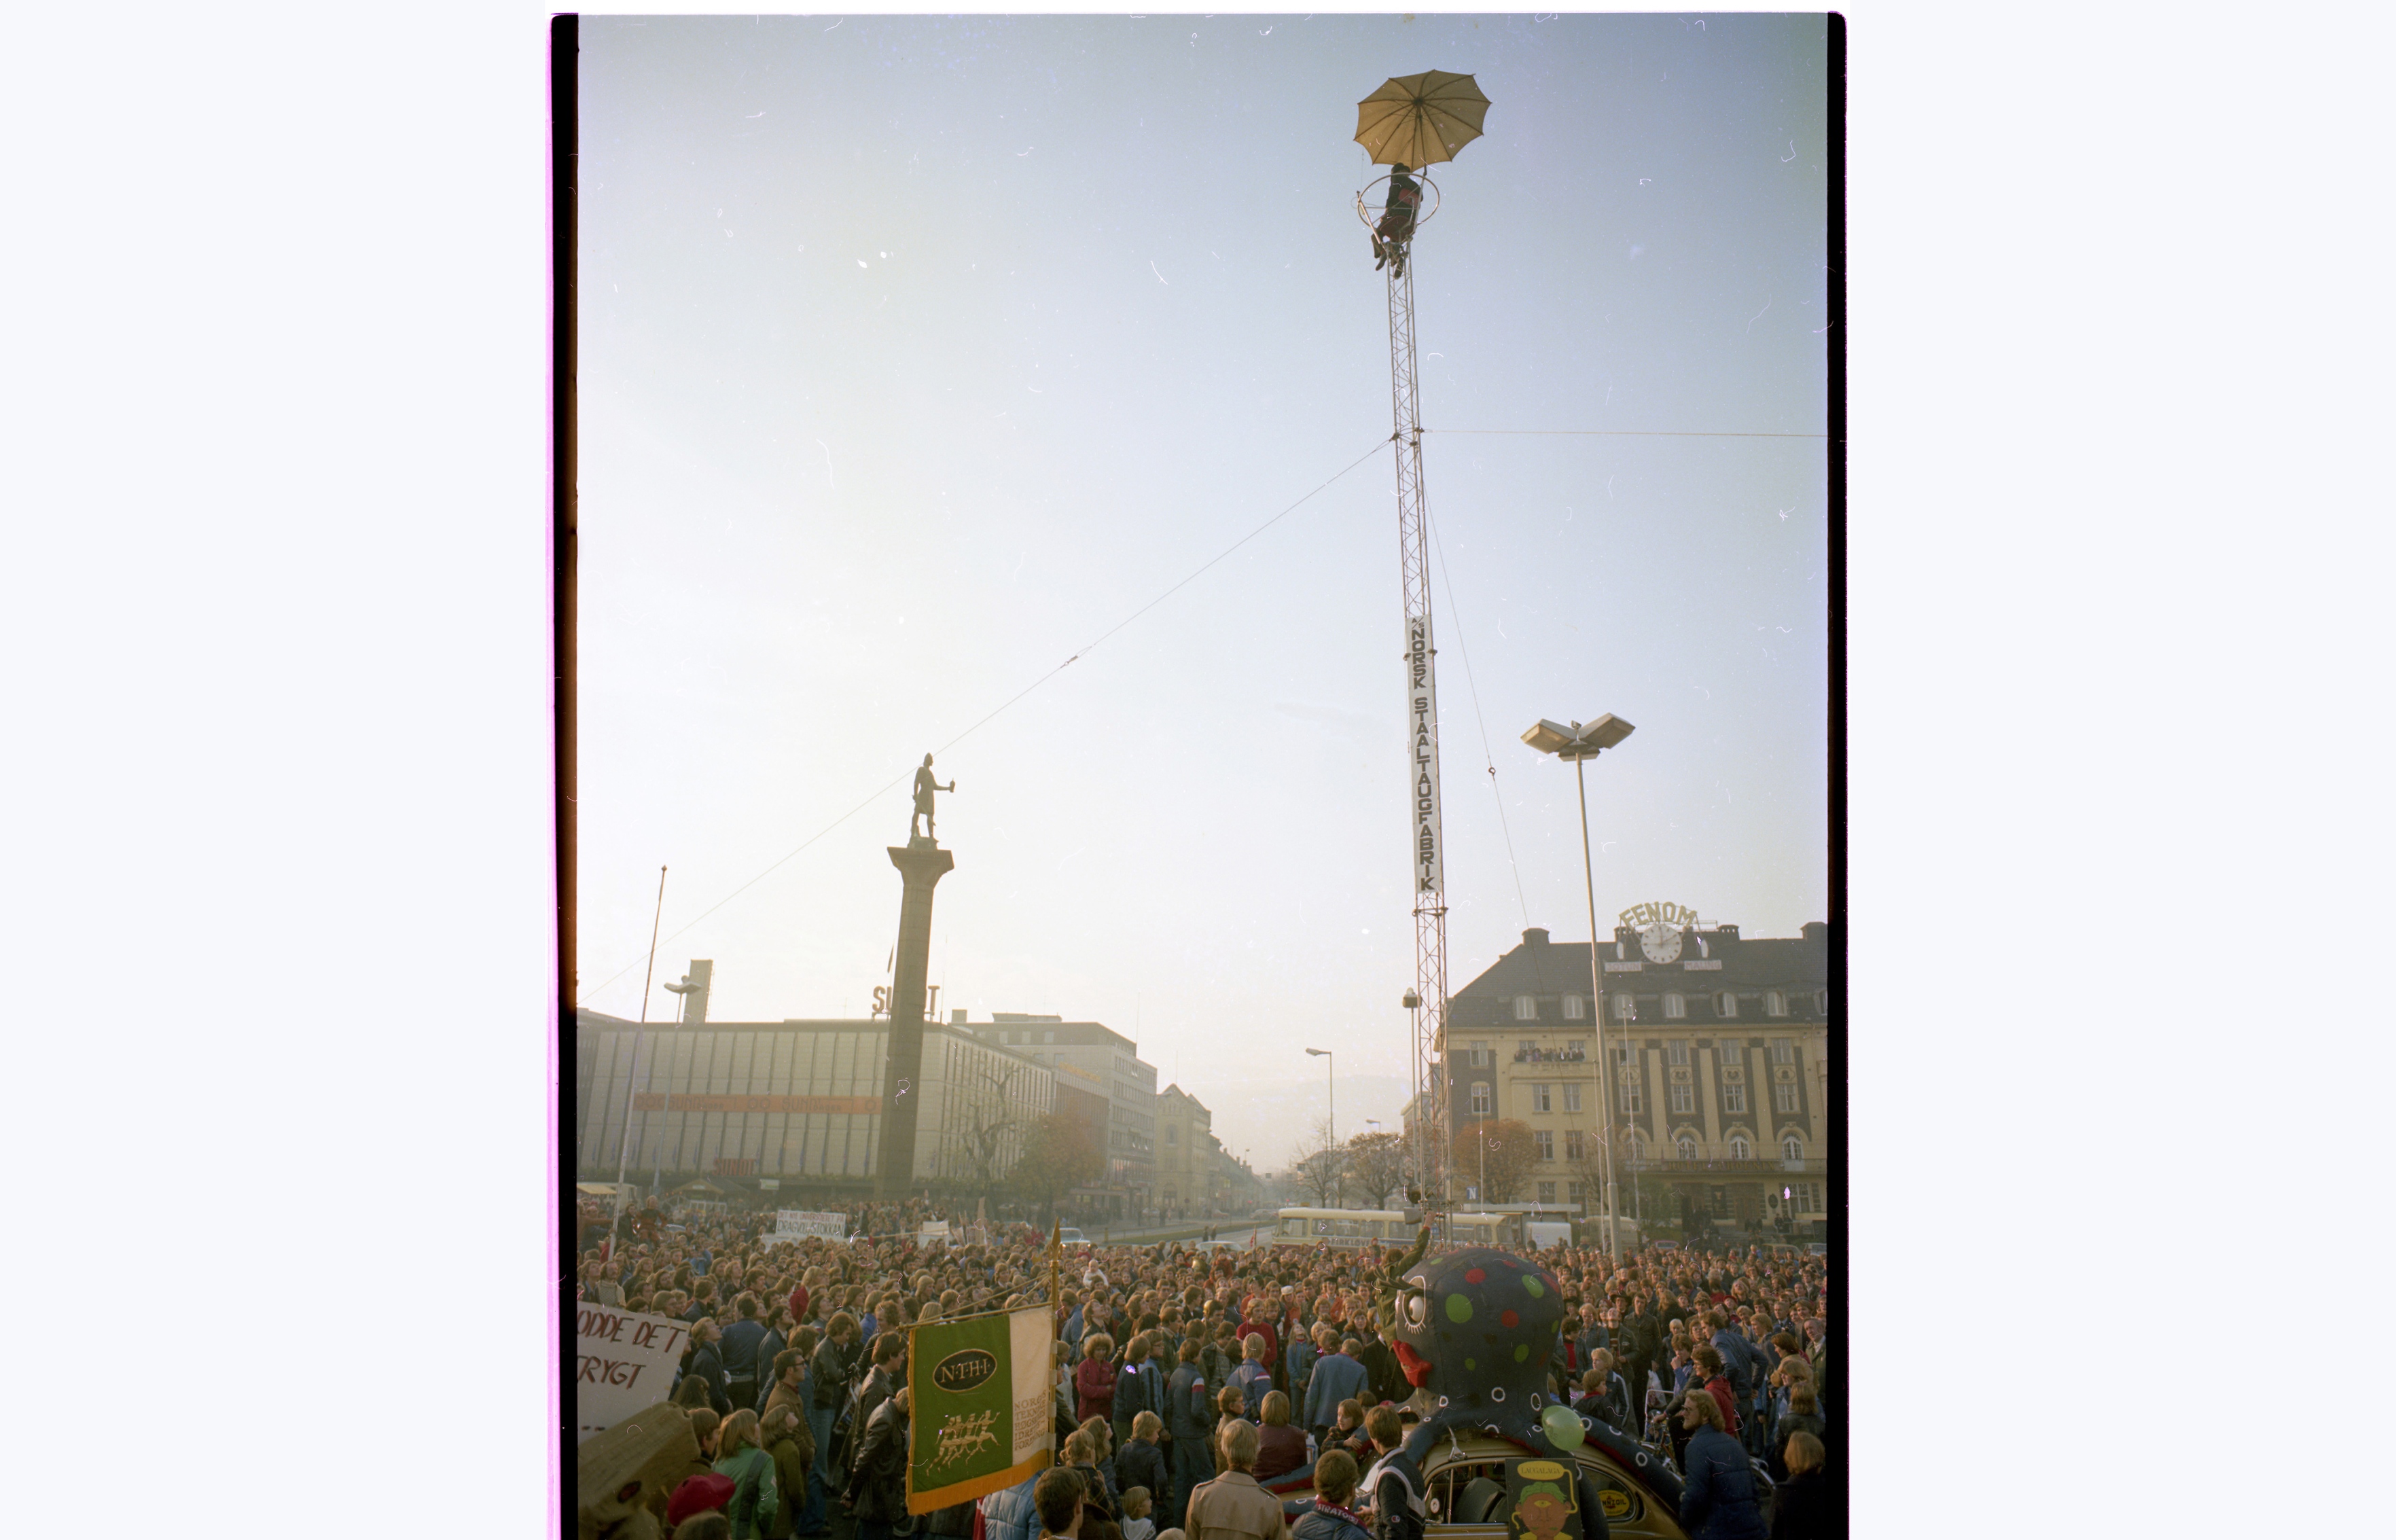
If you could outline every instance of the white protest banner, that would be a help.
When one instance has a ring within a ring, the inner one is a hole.
[[[609,1427],[619,1420],[670,1398],[673,1375],[687,1342],[688,1323],[662,1316],[634,1313],[586,1302],[578,1307],[578,1365],[575,1385],[578,1443]]]
[[[777,1210],[776,1234],[782,1236],[817,1236],[836,1240],[846,1236],[847,1215],[841,1213],[823,1213],[805,1211]]]

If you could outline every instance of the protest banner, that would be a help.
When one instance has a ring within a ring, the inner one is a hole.
[[[794,1237],[818,1236],[837,1240],[846,1236],[847,1215],[842,1213],[824,1213],[806,1211],[777,1210],[776,1234]]]
[[[635,1313],[586,1302],[578,1307],[578,1361],[574,1389],[578,1444],[631,1415],[669,1398],[677,1366],[687,1342],[688,1323],[663,1316]]]
[[[972,1316],[910,1328],[908,1361],[912,1414],[908,1467],[908,1509],[923,1515],[1017,1484],[1054,1463],[1052,1424],[1054,1315],[1045,1305],[1025,1309]]]

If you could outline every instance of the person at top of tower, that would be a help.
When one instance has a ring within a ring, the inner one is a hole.
[[[1382,217],[1372,232],[1377,272],[1393,259],[1402,261],[1404,246],[1411,237],[1421,201],[1420,185],[1412,179],[1404,163],[1393,164]]]

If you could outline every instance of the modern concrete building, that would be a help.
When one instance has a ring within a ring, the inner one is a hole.
[[[1614,1055],[1616,1182],[1622,1214],[1652,1207],[1660,1192],[1669,1212],[1744,1223],[1785,1213],[1802,1226],[1828,1214],[1829,926],[1809,923],[1797,938],[1743,938],[1737,925],[1621,924],[1599,957],[1606,995],[1605,1043]],[[1519,1201],[1581,1204],[1585,1214],[1602,1210],[1599,1025],[1586,943],[1557,944],[1538,927],[1452,997],[1443,1059],[1454,1132],[1484,1119],[1518,1119],[1532,1127],[1537,1158]]]
[[[575,1053],[578,1178],[613,1179],[623,1149],[628,1178],[646,1182],[655,1171],[669,1184],[697,1175],[767,1179],[865,1197],[872,1190],[882,1109],[881,1089],[888,1024],[882,1018],[706,1022],[703,993],[685,994],[685,1021],[646,1026],[588,1010],[578,1011]],[[1007,1175],[1019,1154],[1024,1128],[1055,1105],[1055,1076],[1048,1067],[995,1042],[956,1013],[946,1022],[926,1023],[922,1078],[908,1093],[921,1098],[912,1185],[984,1188]]]
[[[1139,1058],[1136,1042],[1096,1022],[1070,1022],[1058,1016],[992,1013],[989,1029],[1000,1046],[1052,1069],[1055,1082],[1085,1095],[1104,1096],[1108,1108],[1102,1148],[1108,1164],[1103,1192],[1077,1194],[1106,1212],[1125,1216],[1156,1212],[1156,1069]]]

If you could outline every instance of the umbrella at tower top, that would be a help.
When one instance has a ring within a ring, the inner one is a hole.
[[[1359,103],[1356,141],[1364,147],[1375,164],[1405,166],[1412,168],[1450,161],[1461,146],[1481,136],[1483,121],[1490,103],[1469,74],[1432,71],[1412,76],[1392,78]]]

